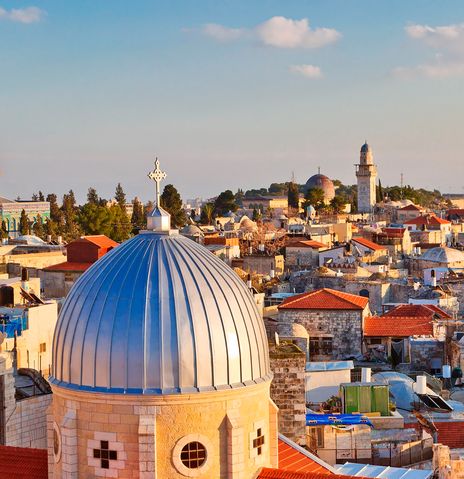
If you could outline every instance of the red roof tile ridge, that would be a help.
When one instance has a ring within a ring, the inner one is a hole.
[[[266,468],[262,468],[258,474],[257,479],[325,479],[329,478],[352,479],[368,479],[360,476],[349,476],[338,474],[337,473],[333,474],[314,472],[294,472],[286,471],[279,469]]]
[[[330,304],[326,307],[311,307],[311,305],[303,305],[297,306],[298,303],[309,299],[314,296],[324,294],[324,293],[336,298],[349,306],[354,306],[358,309],[364,309],[370,300],[365,297],[327,288],[322,288],[314,291],[307,292],[294,296],[285,299],[279,308],[286,309],[286,308],[291,309],[292,305],[302,309],[344,309],[339,305],[330,307]]]
[[[322,470],[325,473],[335,474],[336,470],[329,464],[280,433],[278,434],[279,451],[279,467],[283,469],[290,470],[296,472],[302,471],[307,472],[318,472]],[[285,459],[291,459],[291,467],[287,467],[285,463]],[[294,453],[289,456],[284,456],[285,452],[289,449]],[[301,460],[297,460],[299,456]]]
[[[352,240],[353,241],[357,242],[362,245],[371,249],[379,251],[380,250],[386,250],[386,248],[372,241],[362,237],[353,237]]]

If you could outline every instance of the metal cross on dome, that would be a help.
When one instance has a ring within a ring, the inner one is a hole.
[[[148,172],[148,177],[155,182],[156,203],[155,206],[160,206],[160,182],[167,177],[165,172],[161,171],[158,158],[156,156],[155,163],[155,169],[149,173]]]

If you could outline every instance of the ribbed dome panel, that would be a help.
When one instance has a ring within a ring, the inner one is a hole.
[[[72,388],[120,393],[168,394],[211,390],[243,386],[269,379],[270,373],[265,329],[253,299],[245,285],[231,269],[202,246],[182,236],[147,232],[138,235],[107,254],[82,275],[71,290],[61,310],[54,336],[53,349],[52,383]]]

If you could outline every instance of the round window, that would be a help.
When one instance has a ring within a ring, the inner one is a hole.
[[[193,441],[184,445],[181,451],[180,457],[182,462],[184,466],[190,469],[196,469],[200,467],[205,463],[207,456],[207,452],[205,446],[199,442]]]
[[[54,459],[57,464],[60,461],[61,457],[61,435],[59,427],[55,422],[53,425],[53,449]]]

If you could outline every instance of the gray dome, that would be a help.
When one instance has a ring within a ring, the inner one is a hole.
[[[464,262],[464,253],[456,249],[447,247],[436,247],[430,249],[421,255],[420,259],[425,261],[441,263],[449,263]]]
[[[202,246],[180,235],[144,232],[120,245],[100,259],[79,278],[66,299],[56,326],[53,344],[52,384],[75,389],[110,393],[171,394],[233,388],[261,382],[270,378],[267,341],[264,326],[253,299],[246,286],[231,269]]]
[[[325,200],[330,201],[335,195],[335,190],[333,182],[327,176],[320,174],[315,174],[308,179],[305,186],[305,190],[307,191],[314,188],[319,188],[323,190],[324,194]]]
[[[360,152],[362,153],[366,153],[372,150],[371,149],[371,148],[367,143],[366,141],[362,146]]]

